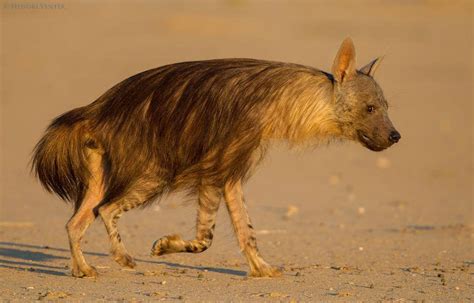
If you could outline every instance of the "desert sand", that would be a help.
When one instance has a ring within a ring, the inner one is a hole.
[[[0,234],[0,301],[28,301],[42,299],[84,301],[249,301],[316,302],[389,301],[466,302],[474,300],[473,125],[473,10],[471,1],[233,1],[61,1],[57,7],[18,7],[16,1],[3,1],[1,11],[1,183]],[[108,240],[102,223],[97,220],[88,231],[83,246],[88,261],[99,269],[98,279],[71,278],[67,237],[64,226],[71,214],[71,207],[43,190],[29,172],[29,160],[33,147],[50,121],[67,110],[90,103],[117,82],[143,70],[181,61],[231,57],[248,57],[299,63],[329,71],[340,42],[347,36],[352,37],[356,45],[359,67],[378,56],[386,55],[376,76],[390,103],[390,117],[402,135],[401,141],[388,150],[376,154],[355,143],[338,143],[298,152],[290,151],[284,144],[276,145],[246,187],[249,211],[257,232],[261,253],[271,263],[283,269],[283,277],[271,279],[246,278],[247,265],[239,250],[225,207],[220,210],[213,247],[200,255],[178,254],[154,258],[149,256],[152,243],[163,235],[178,233],[189,238],[194,235],[195,203],[175,194],[146,209],[133,211],[124,215],[119,225],[125,244],[138,261],[137,270],[122,270],[108,255]]]

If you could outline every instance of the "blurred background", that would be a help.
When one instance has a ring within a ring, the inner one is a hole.
[[[245,57],[298,63],[329,71],[341,41],[350,35],[355,43],[359,68],[377,56],[386,55],[376,77],[390,104],[389,115],[402,136],[400,143],[381,153],[373,153],[354,143],[337,144],[294,153],[281,144],[272,148],[266,160],[246,186],[247,200],[262,252],[269,262],[285,267],[285,275],[278,283],[271,280],[249,283],[241,279],[246,269],[245,261],[240,255],[225,208],[221,208],[215,243],[204,255],[167,255],[159,261],[147,257],[153,241],[166,234],[179,233],[193,237],[195,207],[178,196],[172,196],[144,211],[128,212],[119,223],[123,237],[131,252],[143,261],[133,279],[141,283],[147,276],[138,274],[156,270],[171,271],[188,265],[191,273],[181,275],[165,287],[168,296],[207,300],[219,299],[219,292],[196,292],[200,284],[193,278],[207,266],[204,279],[216,290],[224,289],[230,298],[248,300],[277,293],[280,299],[315,300],[357,300],[411,298],[466,300],[472,298],[473,232],[473,6],[471,1],[200,1],[74,1],[40,2],[1,1],[1,140],[0,271],[10,275],[0,288],[0,296],[11,298],[18,294],[31,299],[33,293],[23,287],[39,274],[44,278],[34,284],[39,293],[47,293],[53,284],[73,298],[95,298],[118,299],[145,298],[149,292],[145,286],[139,292],[127,283],[130,273],[120,271],[106,255],[109,248],[102,223],[95,223],[89,230],[84,247],[92,264],[103,266],[98,270],[121,287],[111,292],[106,292],[107,277],[83,291],[68,275],[68,246],[64,225],[71,214],[71,208],[45,192],[29,173],[29,159],[33,148],[52,119],[63,112],[92,102],[114,84],[138,72],[174,62],[216,58]],[[440,267],[444,270],[442,279],[438,275]]]

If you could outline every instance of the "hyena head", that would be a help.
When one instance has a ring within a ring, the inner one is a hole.
[[[355,63],[355,49],[351,39],[347,38],[343,42],[335,59],[332,69],[334,80],[334,95],[335,113],[343,137],[352,140],[357,141],[369,149],[375,151],[380,151],[389,147],[400,140],[401,136],[395,128],[389,118],[387,113],[388,105],[381,89],[373,77],[375,71],[381,60],[379,58],[374,60],[359,70],[356,70]]]

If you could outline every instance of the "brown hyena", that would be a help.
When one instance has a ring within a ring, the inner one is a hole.
[[[113,257],[121,266],[134,267],[135,263],[125,248],[117,229],[117,221],[123,212],[150,203],[163,194],[183,190],[196,195],[198,202],[197,229],[195,240],[185,240],[177,235],[163,237],[155,242],[152,249],[153,256],[181,252],[200,253],[212,244],[216,216],[222,197],[229,212],[240,247],[248,261],[251,276],[279,276],[279,271],[265,262],[258,251],[255,234],[247,212],[242,189],[242,185],[262,158],[270,142],[283,139],[293,145],[341,138],[358,141],[371,150],[380,151],[400,140],[400,135],[394,128],[387,115],[387,104],[381,89],[372,77],[380,60],[375,60],[360,70],[356,70],[354,45],[350,39],[346,39],[342,44],[334,62],[331,75],[311,67],[294,64],[248,59],[224,59],[178,63],[146,71],[131,77],[113,87],[91,104],[65,113],[54,120],[36,147],[33,158],[33,169],[44,187],[74,205],[74,213],[67,224],[72,260],[72,274],[77,277],[98,275],[96,270],[86,262],[80,247],[81,240],[88,226],[100,215],[110,238]]]

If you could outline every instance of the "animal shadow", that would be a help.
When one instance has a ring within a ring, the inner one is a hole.
[[[48,264],[55,261],[62,260],[69,264],[69,251],[68,249],[11,242],[0,242],[0,267],[22,271],[32,272],[58,276],[69,276],[69,271],[67,267]],[[167,261],[155,261],[140,259],[135,259],[137,262],[164,265],[170,268],[177,269],[175,268],[190,269],[200,271],[206,271],[236,276],[246,276],[246,272],[238,270],[223,268],[186,265]],[[108,254],[93,252],[84,252],[84,254],[102,257],[109,257]]]
[[[40,273],[59,276],[65,276],[67,273],[67,268],[48,264],[49,263],[56,260],[67,260],[67,257],[55,255],[45,251],[49,248],[26,244],[21,244],[10,242],[0,242],[0,267],[22,271]]]

